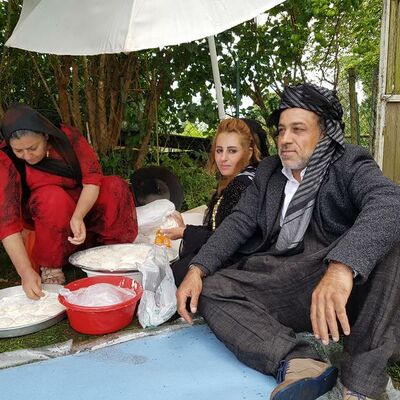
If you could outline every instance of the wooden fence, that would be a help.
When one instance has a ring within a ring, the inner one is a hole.
[[[385,175],[400,185],[400,0],[385,0],[382,22],[381,49],[379,96],[378,101],[377,120],[378,134],[376,135],[375,156]]]

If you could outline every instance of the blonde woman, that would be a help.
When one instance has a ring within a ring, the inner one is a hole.
[[[209,155],[209,163],[208,167],[211,172],[216,172],[219,179],[217,188],[210,201],[202,226],[185,225],[180,213],[176,213],[175,217],[179,227],[162,230],[165,235],[174,240],[182,238],[180,253],[180,259],[172,265],[176,285],[179,286],[187,272],[190,262],[214,231],[231,212],[239,200],[242,194],[251,183],[255,174],[256,168],[263,155],[268,155],[267,150],[261,154],[259,147],[260,140],[265,145],[265,133],[256,121],[231,118],[222,121],[219,125]]]

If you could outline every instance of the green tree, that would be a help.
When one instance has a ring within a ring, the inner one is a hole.
[[[213,130],[218,122],[217,107],[210,90],[213,85],[208,46],[206,40],[165,48],[161,50],[154,49],[137,53],[88,57],[61,57],[36,54],[4,47],[4,42],[12,30],[19,16],[21,1],[12,0],[0,2],[1,51],[0,68],[0,100],[3,108],[15,101],[25,101],[50,116],[73,124],[90,133],[93,145],[99,153],[105,154],[119,143],[121,129],[136,132],[135,145],[140,149],[135,166],[141,166],[150,146],[155,140],[155,133],[182,132],[187,121]],[[216,36],[226,108],[232,115],[236,107],[237,91],[253,101],[253,106],[240,108],[241,115],[255,116],[263,121],[277,104],[277,95],[285,84],[311,79],[319,83],[329,82],[342,91],[340,80],[348,67],[353,66],[366,89],[369,102],[359,108],[371,110],[371,72],[376,64],[379,32],[380,2],[376,0],[288,0],[269,12],[263,24],[258,25],[252,20]],[[236,84],[237,64],[240,72],[240,89]]]

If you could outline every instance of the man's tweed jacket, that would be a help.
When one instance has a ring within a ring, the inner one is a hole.
[[[321,240],[328,243],[337,242],[324,261],[333,260],[344,263],[359,273],[358,283],[364,282],[379,260],[387,254],[393,247],[400,244],[400,187],[383,176],[379,168],[369,153],[359,146],[345,145],[345,153],[331,165],[319,190],[312,218],[324,236]],[[200,265],[206,274],[212,274],[224,264],[230,256],[238,252],[247,255],[267,251],[272,245],[272,229],[280,216],[286,179],[281,171],[282,165],[278,156],[265,158],[260,164],[253,183],[246,191],[231,215],[227,217],[191,262]]]

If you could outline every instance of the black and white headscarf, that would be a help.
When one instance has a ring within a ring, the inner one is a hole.
[[[309,161],[305,175],[289,205],[275,246],[280,253],[291,249],[295,249],[302,241],[311,219],[316,197],[324,177],[331,163],[344,153],[344,125],[342,121],[343,111],[335,91],[307,83],[294,86],[287,86],[284,90],[279,108],[272,113],[269,122],[269,126],[278,125],[281,112],[289,108],[301,108],[314,112],[324,119],[325,125],[324,137],[318,143]]]

